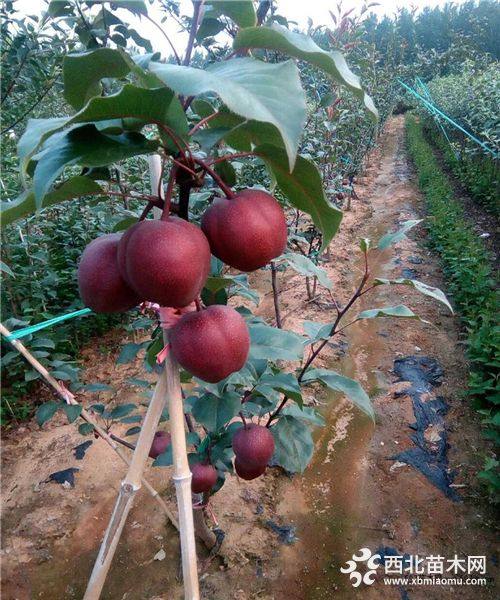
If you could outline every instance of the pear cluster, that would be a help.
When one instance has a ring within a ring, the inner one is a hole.
[[[209,274],[211,253],[230,266],[242,271],[252,271],[264,266],[284,251],[287,239],[287,227],[283,210],[275,198],[262,190],[246,189],[229,198],[218,198],[204,213],[200,227],[174,216],[168,216],[164,219],[139,221],[122,234],[107,234],[96,239],[85,248],[79,264],[78,279],[80,294],[85,304],[96,312],[108,313],[128,310],[143,301],[155,302],[164,307],[186,307],[198,298]],[[238,312],[228,306],[214,305],[197,312],[187,313],[171,328],[169,337],[172,351],[179,364],[193,375],[207,382],[216,383],[242,368],[248,356],[250,341],[247,325]]]
[[[164,215],[161,220],[143,220],[136,223],[123,233],[103,235],[90,243],[83,252],[78,269],[78,283],[82,301],[95,312],[106,313],[125,311],[145,301],[157,303],[162,307],[184,308],[198,299],[210,272],[211,254],[237,270],[249,272],[265,266],[285,251],[287,240],[287,227],[283,209],[274,197],[262,190],[246,189],[228,198],[217,198],[203,215],[200,227],[172,215]],[[217,383],[243,367],[248,357],[250,338],[246,322],[236,310],[226,305],[214,305],[185,314],[169,329],[169,341],[172,354],[184,369],[205,382]],[[274,451],[274,439],[269,429],[250,423],[234,435],[235,469],[240,478],[251,480],[263,473]],[[208,462],[191,465],[193,493],[208,492],[217,482],[217,470]],[[171,442],[169,434],[157,432],[149,454],[153,459],[163,453]]]

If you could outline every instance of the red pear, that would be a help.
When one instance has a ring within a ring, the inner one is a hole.
[[[253,466],[249,466],[243,463],[237,458],[235,458],[234,466],[236,472],[239,477],[247,481],[252,480],[262,475],[266,471],[267,465],[265,464],[257,467]]]
[[[123,237],[118,248],[118,262],[122,276],[135,291],[144,299],[158,303],[162,306],[183,307],[193,302],[200,292],[207,278],[210,267],[210,248],[205,236],[198,227],[177,217],[171,216],[164,220],[148,220],[137,223],[130,228]]]
[[[140,296],[130,288],[120,274],[117,259],[117,250],[122,234],[106,234],[92,241],[85,249],[81,257],[78,267],[78,282],[80,295],[85,305],[99,313],[105,313],[125,311],[139,304],[141,300]]]
[[[246,468],[266,466],[274,452],[275,444],[273,435],[269,429],[263,426],[252,423],[241,428],[233,435],[232,447],[239,464]]]
[[[154,438],[149,453],[149,457],[156,459],[159,455],[164,453],[167,449],[171,442],[171,437],[169,433],[164,431],[157,431],[154,436]]]
[[[248,356],[250,345],[250,338],[246,322],[238,312],[229,306],[213,305],[201,311],[187,313],[170,329],[169,340],[172,353],[181,366],[193,375],[207,382],[215,383],[227,377],[232,373],[240,370],[244,365]]]
[[[205,212],[202,219],[201,227],[209,241],[212,253],[225,263],[241,271],[252,271],[264,266],[284,252],[287,241],[287,227],[284,212],[277,200],[272,196],[264,191],[253,189],[246,189],[236,194],[231,198],[217,198]]]
[[[210,491],[217,481],[217,471],[211,464],[205,463],[197,463],[189,467],[192,473],[191,489],[193,493],[202,493]]]

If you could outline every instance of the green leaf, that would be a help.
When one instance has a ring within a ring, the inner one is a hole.
[[[383,250],[395,243],[405,238],[408,231],[423,221],[421,220],[410,220],[403,223],[400,229],[395,232],[385,234],[379,241],[377,247],[379,250]]]
[[[237,176],[236,171],[229,161],[223,161],[215,165],[215,171],[221,178],[225,183],[231,187],[235,186],[237,182]]]
[[[121,424],[122,423],[128,424],[135,423],[139,423],[143,420],[141,415],[130,415],[132,416],[127,416],[120,419]]]
[[[92,98],[84,108],[68,120],[66,124],[101,121],[111,119],[135,118],[145,123],[153,123],[166,125],[181,137],[187,135],[188,125],[184,111],[178,99],[168,88],[147,89],[127,84],[118,93],[109,96]]]
[[[94,427],[92,424],[88,423],[81,423],[78,428],[78,432],[82,435],[87,435],[93,432],[94,431]]]
[[[106,384],[98,383],[93,383],[91,384],[87,384],[82,387],[84,391],[93,393],[94,392],[109,391],[115,389],[111,386]]]
[[[318,341],[327,339],[331,337],[331,331],[334,323],[329,323],[325,324],[311,321],[303,321],[303,328],[305,333],[308,338],[306,345],[313,344]]]
[[[313,455],[314,445],[310,429],[304,421],[291,415],[285,415],[280,417],[276,425],[270,428],[275,440],[275,452],[272,459],[272,464],[277,464],[286,470],[293,473],[298,472],[303,472],[308,465]]]
[[[36,204],[40,209],[44,197],[53,183],[66,167],[75,164],[90,167],[104,166],[123,159],[140,154],[147,154],[153,152],[159,144],[155,141],[148,140],[142,135],[136,132],[125,133],[115,136],[109,136],[101,134],[94,125],[89,124],[52,136],[48,141],[44,149],[38,156],[38,162],[35,169],[33,180]]]
[[[243,28],[248,27],[254,27],[257,23],[257,18],[254,6],[252,0],[216,0],[208,3],[212,13],[218,15],[225,15],[235,22],[238,26]]]
[[[64,16],[73,15],[73,7],[69,1],[70,0],[51,0],[47,9],[47,13],[53,18]]]
[[[310,407],[305,407],[301,408],[295,404],[287,404],[284,408],[281,414],[284,415],[288,415],[298,419],[312,424],[318,426],[324,426],[325,422],[324,418],[314,409]]]
[[[319,381],[332,390],[343,393],[348,397],[351,402],[365,413],[375,422],[375,414],[369,397],[358,382],[352,379],[339,374],[333,371],[325,369],[309,369],[301,380],[305,384],[315,381]]]
[[[217,19],[209,17],[205,15],[201,24],[196,33],[196,40],[199,42],[206,38],[215,36],[219,33],[224,30],[225,25]]]
[[[64,57],[63,66],[64,95],[69,104],[78,110],[93,96],[99,96],[101,92],[100,80],[104,78],[122,78],[129,74],[133,66],[132,60],[123,51],[107,48],[99,48],[95,50],[73,54],[69,54]]]
[[[332,289],[332,283],[328,277],[325,270],[319,267],[308,257],[298,253],[286,253],[281,258],[282,260],[286,260],[293,269],[300,274],[311,277],[316,277],[321,285],[328,289]]]
[[[433,298],[444,304],[450,310],[452,314],[454,313],[453,309],[446,296],[439,288],[433,287],[417,280],[401,278],[392,280],[378,278],[373,281],[374,286],[385,285],[404,285],[413,286],[418,291],[423,294]]]
[[[367,253],[371,246],[371,240],[367,238],[361,238],[360,241],[359,245],[362,252]]]
[[[173,451],[172,444],[168,445],[164,453],[160,454],[153,462],[153,466],[171,466],[173,463]]]
[[[18,142],[17,148],[17,152],[21,168],[21,174],[24,175],[30,158],[43,141],[52,133],[65,126],[68,121],[68,117],[56,117],[58,118],[36,119],[29,119],[26,128]]]
[[[124,417],[137,408],[136,404],[131,403],[119,405],[112,409],[109,414],[111,419],[116,419]]]
[[[147,6],[144,0],[113,0],[112,5],[116,6],[117,8],[121,8],[126,9],[135,14],[141,15],[147,15]]]
[[[58,410],[64,406],[63,404],[51,401],[41,405],[37,408],[35,416],[37,422],[41,427],[46,422],[52,418]]]
[[[288,331],[261,324],[250,324],[249,328],[251,343],[249,359],[266,359],[274,361],[279,360],[301,360],[303,355],[303,338],[295,333]]]
[[[385,317],[408,318],[416,319],[420,319],[412,310],[407,307],[403,305],[396,305],[398,306],[376,308],[363,311],[357,315],[356,319],[358,320],[376,318]]]
[[[102,188],[93,180],[87,177],[81,176],[76,176],[70,178],[46,195],[43,202],[43,206],[47,207],[74,198],[86,195],[102,193]],[[16,200],[1,203],[1,220],[2,228],[16,220],[35,212],[37,208],[35,201],[35,195],[32,190],[28,190],[20,195]]]
[[[193,416],[199,424],[203,425],[211,431],[216,431],[236,416],[241,408],[241,399],[239,395],[235,393],[226,393],[221,397],[208,393],[197,398],[192,407],[191,411]]]
[[[141,429],[141,427],[137,426],[133,426],[135,427],[130,428],[125,432],[125,436],[132,436],[137,434],[140,433]]]
[[[263,375],[259,380],[256,390],[260,391],[263,385],[268,386],[286,395],[293,400],[300,406],[302,406],[303,402],[299,383],[296,377],[291,373],[279,372],[281,373],[273,374],[268,373]]]
[[[205,282],[204,288],[208,289],[210,292],[215,293],[220,290],[228,287],[233,284],[234,280],[230,277],[209,276]]]
[[[15,278],[15,274],[14,273],[11,269],[4,261],[0,260],[0,271],[3,273],[5,273],[10,276],[14,278]]]
[[[149,68],[156,75],[170,88],[181,95],[196,96],[207,93],[216,93],[232,112],[246,119],[271,124],[279,130],[288,156],[289,168],[293,168],[306,115],[306,107],[305,94],[301,86],[298,69],[292,61],[276,64],[265,63],[251,58],[237,58],[214,64],[205,70],[171,64],[151,63]]]
[[[344,85],[363,101],[366,108],[374,119],[378,119],[378,112],[370,96],[364,92],[359,79],[349,68],[343,55],[336,50],[328,52],[319,47],[310,36],[292,31],[278,24],[272,24],[271,26],[261,27],[249,27],[239,31],[233,43],[233,48],[237,49],[246,48],[264,48],[278,51],[308,62],[325,72],[339,83]]]
[[[65,405],[63,408],[66,415],[68,419],[68,422],[71,423],[75,421],[80,415],[82,411],[82,406],[80,405]]]
[[[298,156],[293,171],[289,171],[285,151],[272,145],[266,144],[256,148],[254,153],[263,159],[273,173],[280,188],[293,206],[310,215],[315,225],[323,234],[322,250],[326,247],[336,233],[342,219],[342,212],[337,208],[329,204],[325,194],[320,173],[316,165],[302,156]]]
[[[116,362],[118,364],[125,364],[134,360],[138,353],[143,347],[143,343],[128,343],[122,346],[121,350]]]

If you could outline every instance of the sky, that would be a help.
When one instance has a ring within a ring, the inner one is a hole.
[[[307,28],[308,18],[312,19],[314,25],[331,24],[332,20],[328,10],[334,10],[338,0],[277,0],[278,13],[285,16],[291,21],[295,21],[302,27]],[[116,13],[126,22],[136,29],[142,36],[152,41],[154,49],[160,51],[164,57],[172,54],[167,43],[152,23],[134,16],[129,11],[120,11]],[[369,10],[380,16],[394,14],[399,7],[416,8],[420,10],[425,7],[434,7],[443,5],[448,0],[379,0],[378,5]],[[181,32],[179,27],[174,20],[170,19],[161,25],[167,33],[181,54],[187,42],[187,34]],[[38,0],[17,0],[15,5],[20,12],[26,14],[40,14],[46,5]],[[359,8],[363,3],[359,0],[342,0],[342,7],[344,12],[352,8]],[[179,0],[181,14],[190,14],[192,10],[191,0]],[[154,3],[151,7],[148,2],[148,12],[151,17],[159,20],[161,13]],[[461,4],[466,0],[455,0],[455,4]]]

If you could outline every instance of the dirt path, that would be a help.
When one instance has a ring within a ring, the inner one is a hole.
[[[327,425],[316,433],[316,454],[305,475],[290,479],[270,468],[266,476],[249,484],[231,478],[214,500],[213,509],[225,534],[224,558],[209,561],[205,549],[199,548],[203,597],[211,600],[290,599],[413,598],[496,598],[494,587],[388,587],[379,582],[356,590],[339,570],[363,546],[378,551],[446,557],[487,556],[487,577],[496,575],[495,533],[488,510],[480,499],[474,475],[482,461],[484,449],[476,416],[463,398],[466,368],[460,346],[457,321],[440,305],[405,288],[383,286],[365,301],[364,308],[405,303],[434,326],[414,321],[371,320],[354,325],[340,343],[330,347],[322,365],[359,379],[374,401],[377,415],[376,428],[344,399],[317,390],[308,401],[319,402]],[[101,440],[94,441],[81,461],[76,460],[71,449],[84,440],[64,419],[42,429],[32,423],[3,439],[3,599],[8,600],[81,598],[124,468]],[[331,245],[330,263],[325,265],[341,299],[348,297],[362,273],[357,248],[360,236],[375,239],[401,222],[422,215],[421,200],[405,158],[402,118],[391,120],[357,190],[361,198],[346,215],[340,232]],[[170,600],[180,598],[178,538],[147,494],[143,492],[133,509],[102,598],[113,600]],[[112,348],[110,353],[93,347],[84,359],[86,381],[112,383],[115,392],[82,396],[83,403],[141,401],[139,390],[128,383],[130,377],[144,378],[140,360],[116,368],[117,334],[110,334],[99,345]],[[372,274],[383,277],[413,276],[431,285],[443,286],[437,261],[425,249],[425,239],[420,231],[382,255]],[[327,295],[307,304],[299,276],[280,283],[285,290],[282,300],[285,328],[300,330],[304,319],[331,321]],[[169,481],[170,469],[149,469],[147,475],[173,508],[173,490]],[[268,271],[253,276],[263,298],[258,312],[271,319],[273,315]],[[74,488],[43,482],[51,472],[77,466]],[[295,527],[296,540],[289,545],[282,543],[270,524]],[[166,559],[153,560],[160,549],[165,549]],[[416,409],[420,426],[412,431]],[[412,462],[434,479],[435,483],[413,466]]]

